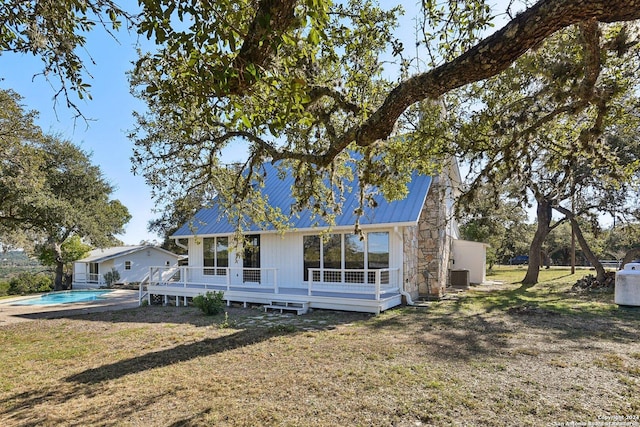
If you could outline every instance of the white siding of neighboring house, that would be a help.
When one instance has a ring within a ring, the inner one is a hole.
[[[99,264],[98,271],[101,283],[103,280],[104,282],[104,274],[113,270],[115,263],[113,259],[102,262],[102,263]],[[120,271],[121,275],[120,282],[124,282],[126,281],[121,272]],[[117,267],[116,270],[118,270]]]
[[[98,284],[104,284],[104,274],[115,269],[120,275],[119,283],[124,283],[139,282],[146,278],[150,271],[150,267],[163,266],[169,265],[173,266],[177,265],[178,257],[153,248],[145,248],[145,249],[132,253],[119,256],[103,261],[98,264]],[[89,280],[89,262],[76,262],[74,265],[74,283],[78,284],[82,284]],[[125,270],[125,261],[131,261],[131,270]]]
[[[120,282],[141,282],[149,273],[150,267],[157,266],[164,266],[168,265],[172,266],[177,264],[177,258],[163,252],[152,248],[148,248],[131,254],[123,255],[101,264],[101,275],[111,270],[111,268],[115,268],[120,275]],[[125,270],[125,261],[131,261],[131,270]]]

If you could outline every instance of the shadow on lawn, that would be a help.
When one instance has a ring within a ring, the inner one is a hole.
[[[595,338],[613,341],[636,341],[640,339],[640,307],[619,307],[613,303],[613,296],[609,295],[604,298],[602,294],[592,295],[579,295],[559,290],[554,290],[536,285],[521,285],[514,289],[483,292],[472,292],[455,301],[451,309],[453,319],[465,318],[464,314],[470,307],[482,310],[477,318],[495,317],[495,322],[502,318],[512,332],[520,328],[551,330],[557,339],[591,339]],[[485,331],[484,326],[480,324],[480,331]],[[467,326],[473,328],[473,324]]]
[[[224,352],[255,344],[269,339],[275,336],[291,333],[284,329],[271,329],[257,328],[243,330],[222,337],[205,339],[194,343],[179,345],[175,347],[145,354],[96,368],[86,370],[80,373],[67,377],[65,381],[78,383],[93,384],[115,379],[129,375],[167,366],[177,363]]]
[[[555,291],[533,285],[521,285],[513,289],[471,291],[450,299],[435,302],[428,308],[406,307],[390,311],[369,323],[371,329],[389,329],[410,335],[412,341],[422,343],[426,354],[444,358],[451,357],[463,360],[473,360],[478,357],[508,354],[514,350],[512,338],[522,333],[534,332],[546,336],[550,339],[572,341],[579,347],[595,340],[607,342],[626,342],[631,343],[640,341],[640,308],[619,308],[611,303],[601,303],[602,296],[580,298],[562,291]]]

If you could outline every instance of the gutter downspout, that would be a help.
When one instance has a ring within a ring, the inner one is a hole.
[[[415,304],[412,299],[409,293],[405,291],[404,286],[404,280],[403,280],[400,287],[400,294],[406,298],[407,305],[412,306],[416,305]],[[398,226],[394,226],[394,231],[398,237],[401,242],[403,242],[403,236],[399,231],[399,230]],[[403,245],[403,264],[404,262],[404,243]]]
[[[180,243],[180,239],[178,238],[174,238],[174,241],[177,246],[183,249],[188,250],[188,247]]]

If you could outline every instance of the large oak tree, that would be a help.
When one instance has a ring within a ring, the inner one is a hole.
[[[640,147],[636,136],[640,128],[640,117],[637,113],[640,102],[637,93],[640,82],[637,71],[640,66],[639,41],[633,26],[623,25],[598,26],[593,20],[579,26],[563,30],[548,39],[535,50],[524,55],[506,72],[474,87],[468,97],[474,109],[453,143],[459,146],[481,167],[474,184],[499,183],[497,190],[505,184],[518,189],[516,194],[524,204],[532,199],[536,209],[537,228],[529,252],[529,267],[523,283],[532,284],[537,282],[543,244],[548,234],[558,223],[552,223],[552,211],[557,211],[572,225],[583,252],[598,273],[598,279],[604,280],[605,271],[582,233],[581,224],[596,222],[599,214],[609,212],[621,214],[630,207],[626,202],[636,189],[640,159]],[[473,197],[473,191],[466,196]]]
[[[206,2],[142,0],[143,12],[140,30],[158,42],[157,52],[140,57],[131,81],[136,94],[147,103],[149,110],[138,115],[139,126],[131,133],[137,144],[133,160],[154,190],[157,201],[181,199],[194,192],[206,199],[217,193],[220,201],[239,215],[252,208],[255,213],[259,194],[252,182],[261,180],[261,163],[271,160],[294,171],[297,180],[294,192],[299,202],[292,210],[308,206],[327,216],[340,209],[340,189],[352,182],[347,162],[355,163],[362,187],[361,202],[367,204],[369,191],[381,191],[389,198],[402,197],[408,168],[417,167],[432,172],[433,164],[426,163],[441,154],[433,140],[391,137],[406,130],[402,117],[417,104],[432,101],[457,88],[494,76],[559,30],[579,23],[628,21],[640,18],[639,1],[605,0],[542,0],[513,18],[500,30],[478,42],[493,12],[483,1],[447,2],[443,12],[437,2],[423,1],[425,43],[429,41],[434,66],[422,73],[403,65],[412,63],[394,34],[398,9],[383,10],[370,2],[353,1],[337,4],[315,0]],[[245,145],[249,158],[244,165],[231,168],[221,163],[221,151],[233,144]],[[384,71],[384,62],[395,59],[401,64],[396,78],[389,78]],[[259,220],[278,215],[266,211],[266,203]]]
[[[55,290],[63,288],[62,278],[65,260],[62,249],[63,244],[75,236],[95,246],[104,247],[116,241],[115,235],[121,233],[124,225],[130,218],[127,208],[118,201],[110,198],[115,188],[103,177],[98,166],[92,165],[90,155],[68,141],[52,136],[44,135],[33,122],[36,113],[23,111],[18,94],[8,91],[0,91],[0,222],[0,240],[5,244],[9,239],[36,242],[41,254],[46,252],[56,269]]]

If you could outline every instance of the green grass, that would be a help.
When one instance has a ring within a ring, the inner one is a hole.
[[[486,311],[514,309],[546,310],[559,314],[569,314],[578,312],[586,314],[597,315],[614,312],[624,316],[626,312],[613,303],[613,293],[605,294],[581,295],[570,292],[572,285],[585,276],[596,274],[592,269],[577,269],[575,274],[571,274],[570,268],[541,269],[537,285],[523,285],[521,282],[526,273],[526,267],[512,267],[500,266],[494,268],[488,280],[496,281],[505,283],[497,291],[493,287],[490,293],[485,292],[482,286],[473,288],[463,300],[462,306],[468,311]]]

